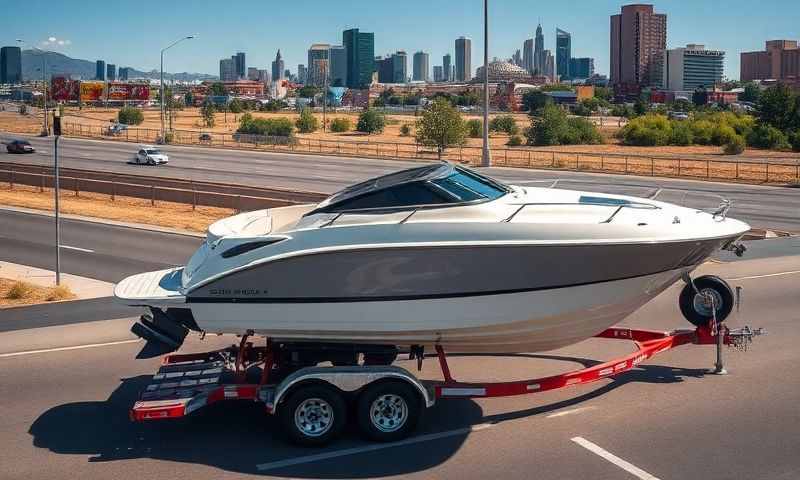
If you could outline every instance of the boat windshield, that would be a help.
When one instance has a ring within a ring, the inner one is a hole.
[[[347,188],[333,195],[319,204],[317,208],[306,215],[323,212],[327,213],[371,209],[388,209],[434,205],[459,204],[469,202],[494,200],[510,192],[510,188],[501,183],[465,168],[448,164],[441,164],[406,170],[370,180]]]

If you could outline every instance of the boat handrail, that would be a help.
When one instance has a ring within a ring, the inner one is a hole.
[[[502,221],[502,223],[508,223],[521,211],[526,207],[531,206],[596,206],[617,207],[609,218],[599,223],[609,223],[613,218],[623,208],[646,209],[659,209],[660,207],[646,203],[636,202],[631,202],[621,203],[612,201],[610,202],[528,202],[520,204],[513,204],[520,206],[511,215]]]

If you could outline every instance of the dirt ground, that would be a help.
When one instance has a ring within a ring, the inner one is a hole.
[[[234,214],[234,210],[214,207],[198,207],[194,211],[191,205],[168,202],[157,201],[155,206],[151,205],[149,200],[117,196],[113,202],[109,195],[81,192],[77,198],[73,193],[63,192],[60,199],[60,212],[120,221],[154,225],[200,232],[205,232],[208,226],[215,221]],[[10,191],[8,183],[0,183],[0,205],[15,206],[47,211],[53,211],[53,189],[46,189],[40,193],[38,188],[16,185]]]
[[[0,278],[0,308],[14,306],[38,304],[47,302],[65,300],[75,298],[75,295],[64,285],[56,287],[45,287],[26,282],[4,278]]]

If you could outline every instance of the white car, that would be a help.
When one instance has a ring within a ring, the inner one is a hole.
[[[169,159],[167,155],[154,146],[141,146],[134,158],[136,164],[142,164],[155,165],[168,163]]]

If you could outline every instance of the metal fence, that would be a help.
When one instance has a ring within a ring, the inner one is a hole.
[[[542,150],[528,147],[492,148],[492,166],[567,170],[652,176],[741,181],[755,183],[800,183],[800,160],[787,158],[758,160],[741,158],[727,159],[682,158],[606,153],[594,153]],[[182,145],[197,145],[277,152],[287,152],[424,161],[439,160],[436,149],[417,144],[364,141],[344,141],[296,137],[289,141],[259,136],[180,130],[173,130],[171,143]],[[130,128],[112,135],[107,127],[68,123],[64,127],[64,134],[83,137],[101,137],[112,140],[142,143],[157,143],[161,134],[158,129]],[[469,165],[479,165],[481,160],[481,147],[464,146],[447,149],[441,159]]]

